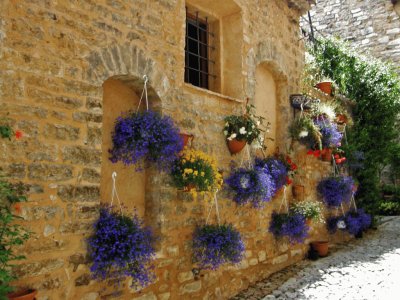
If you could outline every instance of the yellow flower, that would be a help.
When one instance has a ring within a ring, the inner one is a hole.
[[[202,171],[200,174],[203,178],[205,174],[206,173]]]
[[[194,173],[194,176],[196,176],[198,175],[198,171],[196,171],[198,170],[194,171],[193,175]]]

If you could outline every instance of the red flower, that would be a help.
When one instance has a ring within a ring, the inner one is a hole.
[[[16,203],[14,206],[14,208],[16,212],[18,215],[21,214],[22,210],[21,204],[20,203]]]
[[[339,159],[340,158],[339,154],[335,154],[334,157],[335,159]]]
[[[288,164],[292,164],[292,163],[291,159],[288,155],[286,159]]]
[[[286,184],[289,185],[293,182],[287,175],[286,180]]]
[[[307,155],[313,155],[314,153],[314,151],[310,149],[310,150],[307,151]]]
[[[297,169],[297,165],[295,163],[291,163],[290,168],[292,171],[296,170]]]
[[[319,150],[315,150],[313,153],[314,157],[319,157],[321,155],[321,151]]]
[[[22,138],[23,134],[23,132],[19,130],[15,131],[15,138],[18,139]]]

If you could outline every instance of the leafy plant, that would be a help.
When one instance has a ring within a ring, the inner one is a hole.
[[[324,117],[319,117],[314,120],[314,124],[318,127],[320,132],[322,136],[321,140],[323,149],[324,148],[333,148],[341,146],[341,142],[343,135],[338,129],[337,124]]]
[[[279,213],[273,212],[271,218],[269,228],[269,232],[273,234],[277,238],[287,237],[292,244],[297,243],[302,243],[307,238],[309,229],[308,225],[306,224],[306,220],[305,216],[299,213],[292,211],[288,213]]]
[[[21,260],[25,258],[23,255],[18,255],[15,248],[23,244],[29,238],[30,234],[27,230],[20,225],[14,223],[14,221],[20,217],[14,214],[12,206],[17,213],[20,209],[19,202],[23,202],[26,201],[26,187],[23,183],[13,184],[3,179],[0,179],[0,299],[7,299],[6,295],[14,289],[8,284],[17,278],[12,272],[12,261]]]
[[[144,226],[142,221],[135,214],[131,217],[112,211],[112,209],[103,207],[100,211],[99,219],[94,224],[94,233],[88,240],[88,252],[93,262],[90,269],[96,279],[103,280],[110,278],[118,279],[127,276],[132,278],[132,286],[135,287],[139,286],[143,287],[148,285],[154,280],[152,261],[155,256],[155,251],[154,246],[155,239],[150,228]]]
[[[246,105],[246,113],[242,115],[233,115],[225,117],[225,125],[223,131],[224,134],[229,141],[234,139],[242,141],[245,140],[249,145],[256,139],[261,139],[261,133],[269,129],[270,123],[264,124],[265,118],[260,116],[256,116],[254,112],[255,108],[253,105]]]
[[[354,180],[349,176],[333,176],[324,179],[320,181],[317,187],[317,190],[323,198],[326,204],[330,207],[336,207],[340,206],[344,202],[349,202],[354,191]]]
[[[198,226],[195,230],[193,236],[193,258],[194,262],[199,263],[200,267],[204,269],[210,269],[214,270],[224,263],[239,263],[242,259],[244,255],[245,247],[239,232],[231,224],[215,225],[208,225]]]
[[[111,156],[110,159],[113,163],[120,161],[127,165],[138,164],[138,169],[150,163],[155,163],[159,167],[163,169],[169,169],[171,165],[183,147],[183,142],[179,135],[179,130],[174,124],[171,118],[166,116],[162,116],[154,111],[147,111],[143,112],[131,112],[123,116],[117,118],[114,131],[112,136],[113,148],[109,151]]]
[[[7,125],[1,125],[0,128],[0,135],[2,138],[6,138],[11,139],[12,134],[13,136],[13,131],[11,127]]]
[[[181,156],[175,159],[171,172],[172,179],[176,187],[181,188],[188,188],[192,187],[191,192],[195,194],[198,191],[206,192],[207,191],[214,191],[220,189],[222,185],[222,176],[218,171],[215,160],[210,156],[201,151],[190,149],[184,149]]]
[[[295,213],[303,215],[307,220],[312,220],[316,222],[323,223],[325,222],[323,216],[321,207],[319,203],[314,201],[301,201],[303,202],[298,202],[293,204],[291,208],[291,211]]]
[[[292,123],[289,128],[290,135],[292,139],[300,142],[307,145],[312,148],[322,149],[322,140],[321,142],[322,135],[319,130],[319,128],[315,125],[313,121],[308,115],[304,115],[297,118]]]

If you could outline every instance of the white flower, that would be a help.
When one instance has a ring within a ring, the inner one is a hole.
[[[307,137],[308,135],[308,131],[304,130],[299,133],[299,138]]]
[[[346,227],[346,225],[344,221],[342,220],[341,220],[337,222],[337,228],[341,229],[345,229]]]
[[[230,137],[228,137],[228,140],[234,140],[232,139],[236,138],[237,134],[233,133],[233,135],[232,133]]]
[[[260,121],[258,121],[260,120],[256,121],[256,125],[259,126],[260,125]]]
[[[246,134],[246,132],[245,127],[241,127],[239,130],[239,133],[242,134]]]
[[[243,189],[247,189],[248,188],[250,184],[250,180],[249,176],[244,175],[244,177],[243,175],[240,179],[240,184]]]
[[[223,132],[226,137],[228,135],[228,131],[226,130]]]
[[[225,126],[228,127],[229,125],[228,121],[227,123],[226,121]]]
[[[252,129],[256,128],[255,127],[254,123],[253,125],[252,123]]]

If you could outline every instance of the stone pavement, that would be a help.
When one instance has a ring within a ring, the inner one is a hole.
[[[327,257],[314,262],[304,261],[279,272],[249,288],[233,298],[232,300],[244,299],[248,300],[291,299],[326,299],[330,300],[361,299],[381,300],[400,299],[400,217],[386,218],[376,231],[372,231],[365,235],[363,239],[353,241],[344,245],[340,245]]]

